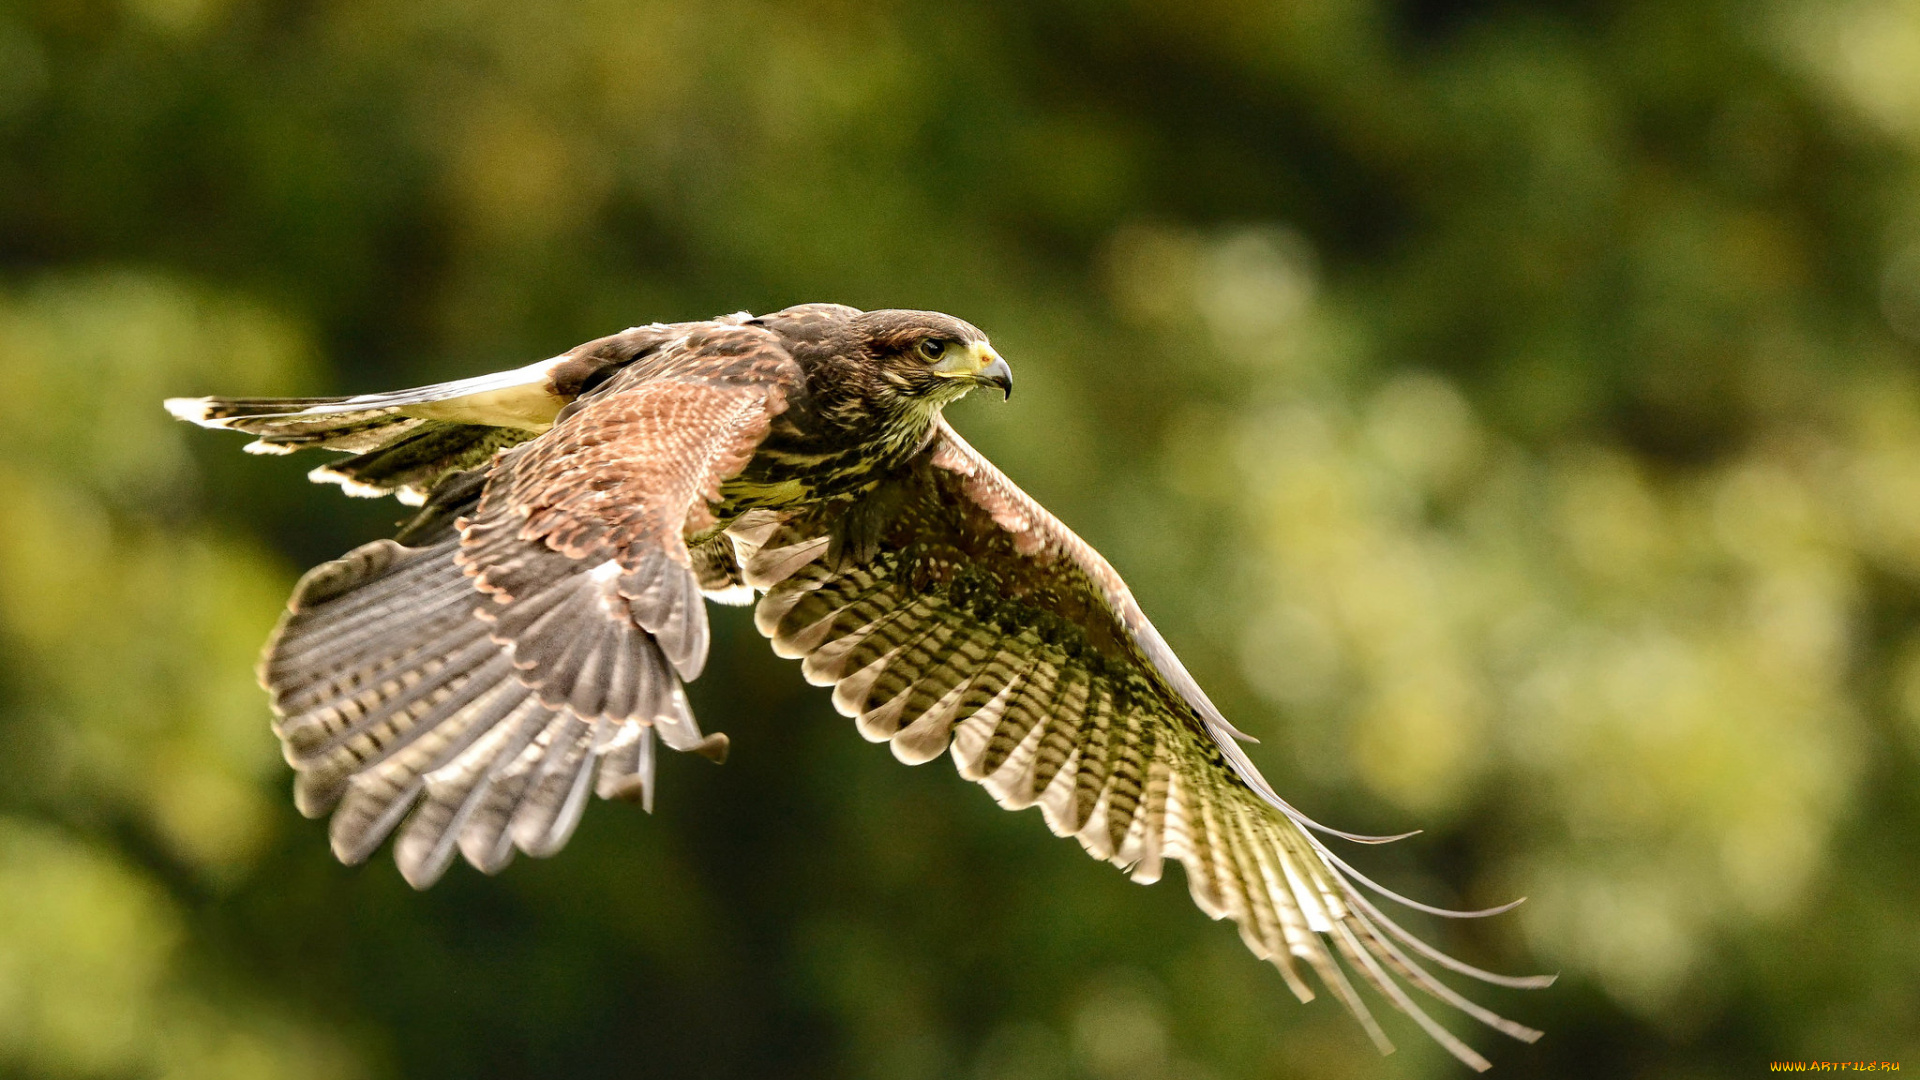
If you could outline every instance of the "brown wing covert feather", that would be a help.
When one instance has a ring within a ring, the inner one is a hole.
[[[501,607],[489,610],[500,639],[513,641],[528,679],[550,697],[621,692],[620,683],[605,680],[631,644],[623,637],[606,639],[602,656],[581,643],[582,624],[629,623],[670,662],[681,680],[696,678],[704,663],[709,637],[701,585],[687,541],[716,531],[710,505],[721,500],[720,485],[743,469],[784,404],[793,364],[770,333],[757,328],[728,326],[698,335],[665,357],[670,377],[648,372],[624,375],[561,421],[548,436],[505,454],[471,522],[464,526],[459,560]],[[549,613],[555,578],[572,580],[580,596]]]
[[[782,656],[801,658],[807,680],[834,687],[833,704],[870,740],[887,742],[902,761],[920,764],[948,750],[964,777],[979,782],[1010,810],[1038,804],[1049,827],[1144,883],[1157,880],[1168,858],[1183,865],[1195,903],[1213,918],[1232,918],[1251,951],[1274,964],[1302,1001],[1314,994],[1297,968],[1302,963],[1357,1016],[1383,1050],[1391,1047],[1345,973],[1353,970],[1465,1063],[1482,1070],[1488,1062],[1438,1024],[1404,990],[1407,983],[1515,1038],[1531,1041],[1540,1033],[1499,1017],[1438,982],[1412,954],[1485,981],[1529,988],[1551,980],[1499,977],[1446,957],[1387,919],[1349,879],[1364,882],[1308,832],[1312,825],[1277,798],[1233,742],[1234,733],[1173,657],[1109,564],[943,425],[934,443],[912,466],[858,505],[758,529],[744,538],[746,580],[769,591],[756,608],[756,624]]]
[[[304,813],[331,813],[334,850],[346,862],[361,862],[397,829],[396,858],[407,880],[422,888],[440,877],[457,853],[487,873],[499,871],[516,851],[549,855],[567,842],[590,793],[651,803],[655,734],[672,748],[722,756],[725,736],[702,736],[681,683],[696,674],[706,654],[707,624],[699,586],[721,584],[709,558],[695,576],[686,537],[713,528],[708,503],[722,481],[743,465],[783,402],[778,349],[763,341],[746,363],[764,381],[752,388],[727,377],[743,370],[739,351],[677,348],[670,359],[619,373],[540,438],[502,453],[483,482],[478,472],[439,486],[401,542],[380,540],[312,571],[298,587],[261,664]]]

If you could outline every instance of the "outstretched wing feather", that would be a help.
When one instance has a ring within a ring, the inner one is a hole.
[[[1506,1034],[1530,1040],[1539,1034],[1473,1004],[1434,978],[1392,941],[1411,937],[1380,915],[1232,742],[1236,733],[1200,692],[1104,560],[943,426],[926,452],[871,497],[890,512],[819,512],[789,520],[765,538],[746,568],[747,580],[767,589],[755,621],[782,655],[800,657],[810,681],[835,684],[835,703],[869,739],[892,742],[901,760],[918,763],[949,747],[957,767],[1011,809],[1038,804],[1050,828],[1145,883],[1157,879],[1166,858],[1183,865],[1195,903],[1212,917],[1233,919],[1251,951],[1274,964],[1302,999],[1314,993],[1295,965],[1303,964],[1351,1010],[1383,1050],[1390,1045],[1347,975],[1352,971],[1474,1069],[1488,1064],[1419,1009],[1400,983],[1409,983]]]
[[[546,434],[433,489],[426,510],[396,540],[372,543],[303,577],[261,663],[260,676],[272,695],[300,810],[314,816],[331,812],[333,848],[343,861],[361,862],[398,829],[395,856],[406,879],[422,888],[442,875],[457,852],[487,873],[503,868],[517,849],[536,856],[556,852],[572,834],[590,793],[651,804],[656,735],[670,747],[721,757],[726,739],[700,733],[681,683],[699,672],[709,645],[702,587],[732,588],[743,571],[732,552],[707,551],[696,570],[686,538],[707,527],[721,483],[745,465],[779,407],[792,364],[766,331],[729,325],[686,332],[645,365],[620,368],[621,352],[581,348],[580,371],[548,366],[553,386],[594,387]],[[175,411],[260,433],[293,436],[316,424],[360,421],[366,409],[467,407],[477,394],[522,393],[525,371],[446,387],[282,408],[271,402],[187,402]]]

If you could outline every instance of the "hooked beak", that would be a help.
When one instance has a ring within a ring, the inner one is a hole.
[[[1010,400],[1012,384],[1012,373],[1008,364],[995,353],[990,363],[975,375],[975,379],[983,385],[995,387],[1003,391],[1003,400]]]
[[[1010,398],[1012,382],[1011,368],[986,342],[978,342],[958,348],[951,349],[946,358],[934,367],[934,373],[944,378],[964,380],[974,385],[992,386],[1002,391],[1004,398]]]

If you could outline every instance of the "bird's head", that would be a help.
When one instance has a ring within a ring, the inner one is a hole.
[[[874,390],[911,411],[936,410],[979,386],[994,387],[1010,398],[1012,382],[1011,370],[979,329],[964,321],[942,313],[911,310],[880,310],[859,314],[854,320],[854,328],[860,340],[866,366],[876,381]]]

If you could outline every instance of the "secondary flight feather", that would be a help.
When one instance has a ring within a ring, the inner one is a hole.
[[[260,664],[303,814],[329,816],[333,851],[349,864],[365,860],[391,835],[400,872],[417,888],[432,885],[458,856],[492,874],[519,852],[544,857],[565,846],[591,794],[652,805],[657,744],[724,760],[726,736],[701,731],[684,692],[707,658],[707,601],[754,604],[754,625],[868,737],[911,765],[945,754],[1010,810],[1038,805],[1049,828],[1146,884],[1179,862],[1196,903],[1211,917],[1233,919],[1250,950],[1273,963],[1302,1001],[1315,996],[1303,968],[1348,1007],[1383,1051],[1392,1048],[1348,975],[1352,972],[1474,1069],[1488,1062],[1425,1012],[1410,987],[1519,1040],[1540,1035],[1467,999],[1430,973],[1429,964],[1500,986],[1535,987],[1551,980],[1493,975],[1440,953],[1384,916],[1366,890],[1445,915],[1381,890],[1337,858],[1315,833],[1379,842],[1319,827],[1275,793],[1108,563],[952,431],[941,410],[977,386],[1011,393],[1012,373],[977,327],[940,313],[807,304],[768,315],[636,327],[520,369],[412,390],[331,399],[170,399],[166,407],[182,420],[253,434],[256,453],[320,447],[350,454],[310,474],[356,495],[394,495],[422,509],[400,532],[312,570],[298,584]]]

